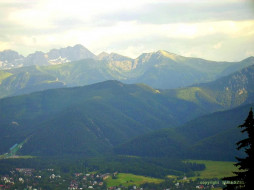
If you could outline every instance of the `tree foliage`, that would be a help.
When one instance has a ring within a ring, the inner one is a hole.
[[[237,150],[244,149],[246,156],[245,158],[241,158],[235,157],[239,161],[234,165],[238,167],[239,167],[240,172],[233,172],[237,175],[236,176],[230,177],[225,179],[233,182],[233,184],[229,185],[224,189],[228,190],[235,189],[240,189],[247,190],[254,189],[254,185],[252,180],[254,175],[254,164],[253,166],[252,162],[254,159],[254,122],[253,113],[252,109],[251,109],[247,118],[243,124],[239,126],[242,130],[241,132],[243,133],[247,133],[248,137],[238,142],[237,143]]]

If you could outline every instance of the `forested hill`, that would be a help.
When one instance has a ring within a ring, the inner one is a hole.
[[[235,160],[235,156],[243,156],[243,152],[236,151],[236,142],[246,137],[240,132],[238,126],[243,123],[246,118],[251,107],[254,107],[254,104],[249,104],[228,111],[218,112],[197,118],[179,127],[172,129],[166,129],[160,130],[144,135],[138,137],[115,148],[115,152],[122,155],[126,155],[150,157],[172,157],[184,159],[194,159],[217,160]]]
[[[203,111],[195,104],[180,100],[169,99],[156,90],[144,85],[127,85],[117,81],[108,81],[88,86],[59,89],[54,89],[21,96],[5,98],[0,100],[0,134],[1,146],[1,153],[5,152],[14,144],[29,139],[22,149],[23,153],[38,155],[53,155],[70,154],[91,155],[107,151],[114,146],[131,138],[156,129],[171,127],[203,113]],[[184,119],[181,117],[191,110],[193,113]]]
[[[215,112],[218,107],[222,107],[225,109],[236,107],[240,105],[254,102],[254,65],[243,69],[228,76],[223,77],[212,82],[195,85],[189,87],[176,89],[166,90],[165,93],[167,96],[174,97],[191,102],[195,103],[199,105],[204,108],[214,109],[211,107],[215,106]]]

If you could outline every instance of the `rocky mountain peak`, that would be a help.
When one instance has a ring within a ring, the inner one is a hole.
[[[109,55],[111,55],[106,52],[101,52],[98,56],[97,54],[97,59],[102,60],[109,56]]]
[[[0,53],[0,70],[1,68],[4,69],[9,69],[9,68],[22,66],[22,61],[24,57],[17,52],[12,50],[5,50],[1,52]]]
[[[93,54],[93,53],[83,46],[79,44],[78,44],[74,46],[73,47],[69,46],[65,48],[55,49],[53,49],[46,53],[39,51],[37,51],[25,57],[12,50],[7,50],[0,52],[0,69],[8,69],[20,67],[24,66],[37,65],[49,65],[60,64],[79,60],[84,59],[92,58],[93,59],[97,57]]]

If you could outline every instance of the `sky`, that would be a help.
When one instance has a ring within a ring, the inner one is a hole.
[[[104,51],[109,53],[113,52],[134,58],[143,53],[165,50],[172,53],[190,57],[198,57],[210,60],[221,61],[239,61],[250,56],[254,56],[254,0],[137,0],[0,0],[0,51],[11,49],[16,51],[25,56],[36,51],[40,51],[47,52],[54,48],[59,48],[81,44],[87,48],[95,54],[98,54]]]

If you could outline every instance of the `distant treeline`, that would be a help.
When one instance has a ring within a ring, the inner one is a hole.
[[[205,165],[201,164],[186,162],[181,161],[181,160],[165,158],[145,158],[139,157],[117,156],[110,156],[106,157],[83,158],[73,157],[58,158],[46,157],[41,158],[21,159],[12,159],[0,160],[0,174],[8,174],[12,170],[16,168],[33,168],[37,170],[49,168],[61,173],[89,172],[94,171],[105,173],[111,173],[116,172],[129,173],[160,178],[163,178],[168,175],[187,176],[193,176],[195,171],[200,171],[205,169]]]

